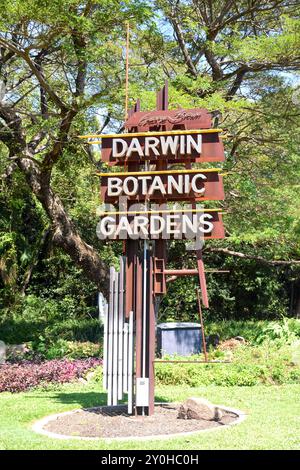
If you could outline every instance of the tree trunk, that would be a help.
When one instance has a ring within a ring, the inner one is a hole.
[[[59,196],[55,194],[49,184],[48,175],[44,176],[35,163],[26,157],[18,160],[18,166],[26,175],[27,181],[35,195],[41,203],[48,217],[52,224],[53,235],[52,239],[54,244],[64,250],[79,267],[82,268],[88,279],[95,283],[104,296],[107,297],[109,280],[108,272],[108,268],[101,259],[95,249],[82,240],[72,221],[67,213]]]

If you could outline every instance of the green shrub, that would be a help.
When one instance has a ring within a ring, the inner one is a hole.
[[[230,364],[193,364],[189,365],[185,364],[172,364],[168,365],[164,364],[157,364],[156,369],[156,382],[164,385],[185,385],[193,387],[204,385],[237,386],[252,386],[258,384],[262,375],[262,371],[260,367],[249,367]]]
[[[275,339],[280,339],[291,343],[296,337],[300,337],[300,319],[290,319],[284,318],[280,321],[254,320],[245,321],[227,320],[212,322],[205,322],[205,331],[206,335],[213,334],[218,334],[221,340],[225,340],[237,336],[242,336],[249,342],[252,344],[259,344],[268,339],[272,340]]]
[[[261,332],[257,336],[255,340],[256,344],[260,344],[267,340],[270,341],[278,341],[289,344],[296,340],[296,336],[295,332],[291,330],[289,323],[287,319],[284,319],[280,322],[271,322],[263,328]]]
[[[102,384],[103,376],[103,368],[104,367],[100,366],[95,369],[93,374],[92,381],[97,383]]]
[[[63,339],[59,339],[55,341],[48,345],[41,336],[39,344],[34,347],[34,350],[40,354],[44,358],[49,360],[52,359],[64,358],[77,359],[93,357],[97,357],[100,358],[102,354],[102,349],[100,345],[90,342],[79,342],[67,341]]]
[[[209,321],[205,323],[205,331],[206,335],[213,334],[218,334],[221,340],[225,340],[237,336],[241,336],[245,338],[248,342],[254,343],[257,336],[270,322],[266,320],[256,320],[258,321],[250,320],[246,321],[232,320],[220,320],[222,321],[212,322]]]
[[[166,363],[156,364],[156,379],[157,383],[165,385],[185,385],[194,387],[204,385],[237,386],[253,386],[260,383],[267,384],[300,383],[300,369],[299,364],[294,364],[292,360],[293,347],[288,345],[282,345],[278,343],[269,342],[265,342],[259,346],[240,346],[233,353],[232,362],[228,363],[192,364],[171,364]],[[182,360],[197,359],[196,355],[191,358],[181,358]],[[214,353],[210,356],[210,360],[214,358]],[[197,357],[203,360],[202,356]]]

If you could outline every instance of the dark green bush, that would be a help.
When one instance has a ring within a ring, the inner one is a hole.
[[[18,344],[32,342],[34,346],[38,345],[42,338],[44,342],[50,343],[60,339],[71,341],[88,341],[96,343],[101,341],[103,327],[97,319],[72,319],[59,322],[54,320],[48,322],[44,319],[36,320],[27,320],[18,318],[16,319],[6,319],[0,323],[0,339],[8,344]]]
[[[103,332],[103,327],[100,323],[98,319],[71,319],[65,321],[48,326],[45,330],[45,336],[48,338],[61,338],[70,341],[81,341],[100,342],[102,338]]]

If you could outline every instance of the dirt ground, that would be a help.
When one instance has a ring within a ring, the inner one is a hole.
[[[106,438],[125,437],[139,437],[155,435],[164,435],[194,431],[213,428],[223,426],[232,422],[237,419],[237,415],[231,412],[223,412],[223,417],[221,421],[212,421],[191,419],[187,420],[177,418],[179,405],[174,405],[165,404],[161,405],[156,405],[154,416],[131,416],[127,414],[125,406],[116,408],[106,407],[79,410],[71,414],[60,416],[43,427],[45,430],[59,434],[73,436]]]

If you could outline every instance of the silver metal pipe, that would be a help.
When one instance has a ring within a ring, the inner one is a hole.
[[[114,279],[115,271],[114,267],[110,267],[110,282],[109,305],[108,326],[107,357],[107,388],[108,392],[107,399],[107,405],[110,406],[112,405],[112,372],[113,342],[113,323],[114,301]]]
[[[120,263],[119,286],[119,295],[118,318],[118,400],[123,400],[123,363],[124,359],[123,354],[123,341],[124,309],[124,261],[123,257],[120,257]]]
[[[133,377],[134,369],[133,371],[134,357],[134,346],[133,325],[133,311],[131,311],[129,315],[129,332],[128,357],[129,361],[128,362],[128,414],[132,414],[133,412]]]
[[[107,390],[108,383],[107,368],[108,345],[108,305],[106,305],[105,308],[105,312],[103,321],[104,323],[104,334],[103,355],[103,386],[104,390]]]
[[[113,406],[117,406],[118,394],[118,337],[118,306],[119,308],[118,302],[119,292],[118,288],[119,280],[119,274],[115,271],[114,294],[114,307],[113,330],[113,385],[112,402]]]
[[[124,393],[128,393],[128,369],[129,355],[128,351],[129,331],[129,325],[128,323],[124,323],[123,328],[123,335],[124,333],[123,342],[123,391]]]

